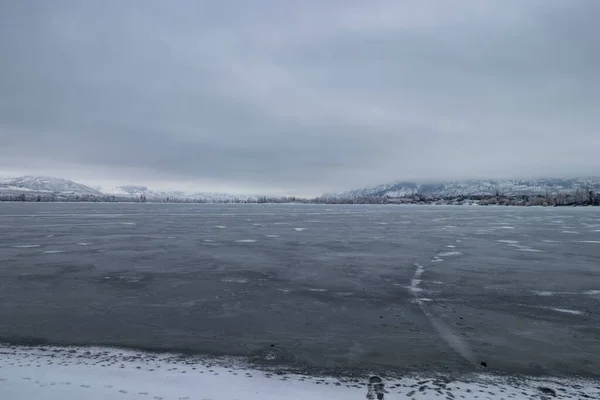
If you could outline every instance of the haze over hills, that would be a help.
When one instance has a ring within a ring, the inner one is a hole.
[[[350,201],[355,199],[376,198],[393,200],[418,196],[437,198],[447,198],[463,196],[539,196],[549,194],[572,193],[578,191],[587,193],[591,191],[600,193],[600,178],[590,177],[586,178],[512,180],[472,180],[437,183],[398,182],[334,194],[325,194],[317,199]],[[22,177],[0,179],[0,195],[9,196],[52,196],[57,199],[73,199],[78,197],[95,198],[99,201],[105,200],[110,201],[122,199],[142,199],[146,201],[191,201],[214,202],[247,201],[260,202],[265,196],[255,196],[215,193],[187,193],[183,191],[157,191],[144,186],[135,185],[117,186],[104,190],[95,189],[85,185],[64,179],[39,176],[24,176]],[[283,197],[270,197],[278,199],[286,199]]]

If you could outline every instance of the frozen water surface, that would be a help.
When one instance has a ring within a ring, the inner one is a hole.
[[[208,398],[217,399],[320,398],[363,398],[381,384],[368,382],[373,373],[383,378],[387,398],[436,398],[435,377],[445,376],[458,399],[480,390],[480,382],[493,382],[491,399],[522,391],[532,398],[548,396],[537,387],[553,388],[561,398],[582,398],[577,389],[595,397],[594,386],[567,383],[575,376],[598,380],[600,368],[600,240],[598,208],[530,208],[385,206],[102,204],[0,204],[0,341],[7,343],[0,361],[0,399],[27,398]],[[234,357],[241,362],[230,371],[207,367],[167,366],[153,361],[147,366],[139,358],[99,363],[99,359],[81,353],[82,347],[72,348],[82,358],[62,362],[67,350],[56,360],[25,345],[113,346],[148,350],[141,359],[156,358],[161,350],[208,359]],[[528,376],[547,381],[525,380],[513,393],[509,377]],[[358,381],[318,383],[319,375]],[[415,373],[429,380],[426,389],[411,380]],[[565,235],[563,226],[579,226],[578,234]],[[310,229],[298,234],[294,229],[310,225]],[[252,373],[255,379],[241,378]]]

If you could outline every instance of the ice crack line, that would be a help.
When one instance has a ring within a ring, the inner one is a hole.
[[[414,298],[415,303],[418,304],[421,310],[444,341],[453,349],[466,360],[472,364],[476,365],[475,357],[467,343],[448,326],[442,321],[434,317],[432,313],[425,307],[425,302],[431,300],[420,297],[420,293],[424,290],[420,286],[422,281],[421,277],[425,271],[424,267],[418,264],[415,264],[416,268],[415,273],[411,281],[411,284],[409,289]]]

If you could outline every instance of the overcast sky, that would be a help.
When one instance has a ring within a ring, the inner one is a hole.
[[[62,177],[93,185],[146,184],[152,188],[311,195],[401,180],[427,180],[600,175],[600,0],[429,1],[425,0],[285,0],[172,0],[108,1],[0,0],[0,173],[6,175],[36,174]]]

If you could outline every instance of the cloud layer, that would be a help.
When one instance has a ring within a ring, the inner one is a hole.
[[[182,0],[174,3],[155,0],[90,2],[50,0],[0,3],[0,172],[53,174],[92,183],[143,183],[154,186],[270,193],[310,194],[354,188],[399,179],[437,180],[482,177],[523,177],[597,174],[600,166],[600,26],[600,3],[594,0],[560,1],[397,1],[275,0],[202,2]]]

